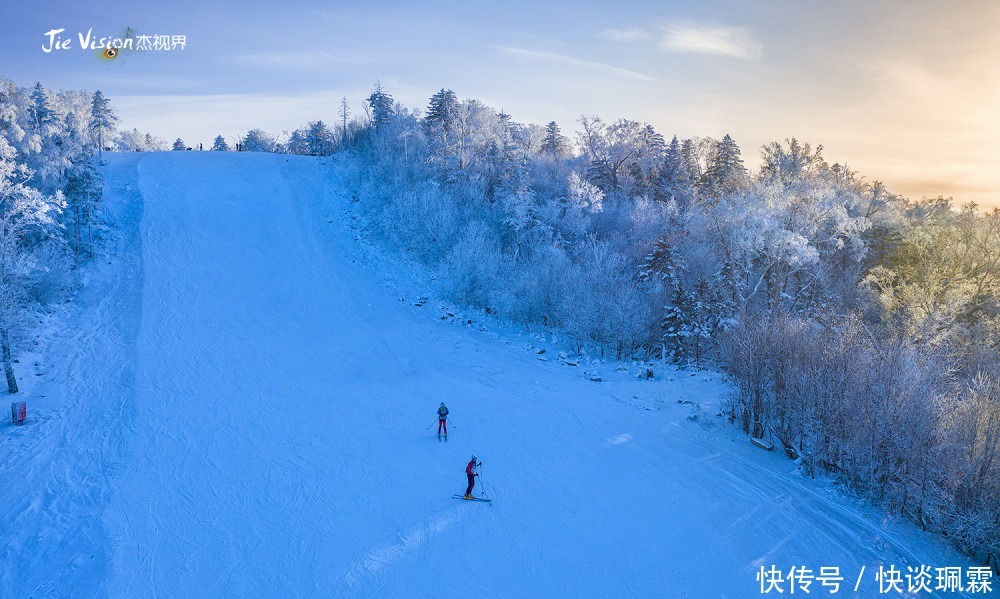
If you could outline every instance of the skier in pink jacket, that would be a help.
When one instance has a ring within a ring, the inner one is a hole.
[[[479,475],[475,472],[475,468],[481,464],[477,459],[477,455],[472,455],[471,459],[466,468],[466,472],[468,481],[468,486],[464,496],[465,499],[474,499],[472,492],[475,482],[475,477]]]

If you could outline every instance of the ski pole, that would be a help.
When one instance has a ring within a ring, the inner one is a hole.
[[[429,429],[435,425],[438,421],[436,418],[432,423],[432,424],[425,428]]]
[[[482,474],[482,461],[477,466],[477,470],[479,475],[480,481],[480,485],[482,486],[483,492],[484,497],[488,499],[489,497],[487,490],[486,492],[485,483]]]

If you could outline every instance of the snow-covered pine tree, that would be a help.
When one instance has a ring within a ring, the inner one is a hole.
[[[391,95],[386,92],[382,87],[380,82],[376,80],[374,89],[367,99],[367,104],[371,110],[371,120],[373,127],[378,128],[387,125],[391,120],[395,112],[395,103]]]
[[[97,135],[98,155],[98,160],[102,160],[103,140],[105,132],[109,134],[113,132],[116,124],[119,120],[114,114],[111,107],[109,99],[104,96],[102,92],[99,90],[94,93],[91,106],[91,118],[88,126],[89,130]]]
[[[309,144],[307,140],[307,131],[302,128],[293,131],[285,145],[285,151],[290,154],[299,155],[310,155],[310,151]]]
[[[552,156],[558,158],[565,158],[569,156],[570,152],[570,147],[569,140],[562,134],[558,124],[554,121],[550,121],[545,127],[545,136],[542,143],[540,151],[543,154]]]
[[[30,95],[31,103],[28,108],[28,113],[35,131],[39,135],[43,135],[43,127],[54,124],[56,117],[55,111],[52,109],[47,90],[37,81]]]
[[[692,202],[694,197],[696,174],[691,172],[689,163],[685,158],[681,144],[675,135],[665,151],[656,191],[654,197],[662,201],[673,201],[683,212]]]
[[[226,141],[222,135],[218,135],[214,140],[213,145],[211,149],[213,151],[231,151]]]
[[[274,137],[258,128],[249,131],[241,141],[242,151],[249,152],[275,152],[277,144]]]
[[[188,148],[185,143],[181,138],[177,138],[172,145],[172,151],[184,151]]]
[[[632,175],[637,184],[636,195],[644,195],[655,197],[657,185],[663,165],[664,156],[666,145],[662,135],[656,131],[650,124],[645,123],[638,137],[639,151],[632,167]]]
[[[61,220],[66,231],[67,243],[78,259],[92,256],[94,252],[93,225],[103,187],[103,178],[93,158],[93,154],[88,153],[78,157],[67,171],[63,188],[66,204]]]
[[[729,134],[726,134],[722,140],[717,144],[715,154],[700,183],[700,191],[712,202],[716,202],[720,196],[736,191],[745,185],[747,181],[747,170],[743,163],[739,147]]]
[[[317,121],[310,122],[304,136],[304,140],[307,147],[307,154],[313,156],[327,156],[333,153],[334,147],[333,133],[322,119]]]
[[[459,153],[458,148],[460,141],[458,135],[459,102],[455,93],[451,90],[443,88],[431,97],[423,123],[425,132],[429,141],[430,157],[432,162],[452,168]]]

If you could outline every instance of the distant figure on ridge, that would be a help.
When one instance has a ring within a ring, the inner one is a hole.
[[[471,500],[476,498],[471,494],[475,484],[475,477],[479,475],[474,470],[481,464],[477,459],[477,455],[472,455],[471,459],[466,468],[466,472],[468,481],[468,486],[463,499]]]
[[[441,403],[437,411],[438,417],[438,432],[437,432],[439,440],[441,439],[443,429],[445,442],[447,440],[447,416],[450,412],[443,401]]]

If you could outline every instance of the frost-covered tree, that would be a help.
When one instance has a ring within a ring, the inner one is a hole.
[[[144,134],[133,128],[131,131],[127,130],[120,131],[114,138],[114,143],[117,150],[124,152],[137,152],[160,151],[166,148],[166,142],[159,138],[153,136],[149,133]]]
[[[716,201],[723,195],[737,191],[745,185],[748,179],[748,174],[741,157],[740,149],[730,135],[726,134],[722,140],[716,145],[714,154],[700,182],[699,187],[700,193],[711,201]]]
[[[425,133],[427,137],[432,161],[454,168],[462,168],[457,165],[462,140],[459,132],[460,104],[455,93],[451,90],[442,89],[430,98],[429,104],[423,121]]]
[[[889,320],[893,321],[910,336],[937,345],[947,342],[991,347],[1000,351],[999,341],[985,332],[1000,321],[1000,210],[981,215],[976,205],[965,205],[960,212],[953,211],[949,200],[939,198],[914,203],[908,213],[914,221],[903,230],[899,240],[881,263],[871,268],[864,280],[865,287],[873,292]]]
[[[90,131],[96,134],[96,138],[98,149],[98,160],[101,160],[103,148],[103,139],[105,134],[109,135],[114,131],[116,123],[120,120],[114,114],[109,101],[99,89],[94,93],[91,105],[91,116],[88,127]]]
[[[525,156],[534,157],[541,153],[542,144],[544,143],[545,133],[545,128],[533,123],[526,124],[522,123],[512,122],[510,125],[510,130],[512,137],[514,143]]]
[[[675,224],[654,243],[653,249],[640,267],[641,277],[650,284],[653,297],[662,304],[658,333],[662,344],[662,357],[683,363],[689,360],[699,364],[710,350],[730,308],[710,266],[703,264],[705,257],[699,254],[695,246],[699,243],[690,230]]]
[[[275,152],[277,149],[277,142],[273,135],[256,128],[249,131],[241,141],[242,151],[251,152]]]
[[[391,120],[395,114],[395,103],[391,95],[383,89],[380,82],[376,81],[374,89],[366,100],[367,106],[371,112],[370,114],[372,126],[377,128],[386,126]]]
[[[624,185],[629,169],[629,164],[638,154],[637,142],[641,128],[640,123],[623,119],[608,127],[600,118],[594,117],[590,118],[584,117],[580,120],[583,127],[578,143],[590,161],[589,178],[606,192],[611,193],[616,192]]]
[[[424,120],[424,125],[430,137],[433,137],[436,130],[449,130],[453,128],[453,123],[457,116],[459,101],[454,91],[443,88],[430,97]]]
[[[92,156],[88,154],[80,157],[66,173],[65,182],[62,188],[66,204],[60,224],[70,248],[79,259],[94,256],[94,232],[103,186],[103,179]]]
[[[51,125],[56,121],[56,114],[51,105],[48,92],[39,81],[35,85],[31,93],[31,103],[28,110],[30,119],[36,133],[42,136],[44,127]]]
[[[138,152],[143,151],[145,143],[145,138],[143,134],[136,129],[130,130],[123,130],[118,132],[114,139],[114,146],[118,152]]]
[[[645,124],[639,136],[639,142],[640,146],[639,153],[632,168],[632,175],[636,182],[637,188],[635,192],[638,195],[655,196],[663,164],[666,145],[662,136],[650,124]]]
[[[154,136],[147,132],[145,135],[145,147],[147,151],[163,151],[167,149],[167,143],[164,139]]]
[[[55,224],[55,217],[65,204],[61,193],[48,197],[29,187],[25,183],[31,176],[30,171],[15,164],[15,150],[0,135],[0,350],[9,393],[18,393],[18,388],[12,362],[12,339],[27,304],[26,291],[32,273],[37,267],[30,252],[23,245],[24,238],[35,230],[43,231]]]
[[[101,108],[110,112],[110,105],[98,97],[98,120],[91,119],[95,97],[88,93],[67,91],[49,92],[39,82],[32,90],[19,88],[11,82],[0,78],[0,352],[10,392],[16,392],[17,384],[12,365],[18,338],[31,321],[28,317],[32,310],[44,308],[48,302],[62,301],[67,288],[73,284],[73,252],[80,261],[92,255],[93,233],[102,182],[93,150],[94,132],[100,136],[113,116],[101,123]]]
[[[348,130],[348,120],[351,115],[349,104],[345,95],[339,103],[338,114],[341,120],[341,142],[345,142]]]
[[[185,142],[180,138],[176,138],[172,145],[172,151],[183,151],[187,150],[187,146]]]
[[[928,487],[932,489],[925,494],[933,497],[919,514],[925,528],[931,527],[947,530],[950,538],[964,551],[973,555],[986,556],[995,568],[1000,566],[1000,500],[1000,377],[979,371],[961,391],[958,399],[943,417],[941,439],[944,451],[933,452],[942,457],[932,472],[938,484],[915,486],[918,492]]]
[[[480,180],[484,183],[485,198],[490,201],[500,199],[508,213],[509,222],[515,225],[515,229],[522,229],[531,218],[532,207],[532,194],[526,184],[526,152],[514,139],[514,131],[517,126],[508,114],[501,112],[494,114],[492,118],[487,117],[488,131],[483,137],[484,144],[475,151],[475,162]]]
[[[578,236],[583,236],[587,231],[590,220],[590,216],[603,210],[604,192],[597,186],[591,183],[574,171],[568,177],[561,224],[565,227],[568,232]]]
[[[230,148],[222,135],[218,135],[213,142],[212,151],[230,151]]]
[[[567,158],[570,154],[570,147],[569,140],[562,134],[560,129],[555,121],[550,121],[545,127],[545,135],[540,149],[540,153],[558,158]]]
[[[697,174],[691,170],[690,162],[686,160],[681,144],[675,135],[664,151],[663,163],[659,175],[656,197],[661,200],[675,202],[681,209],[685,209],[693,202],[697,178]]]
[[[771,181],[776,180],[788,185],[808,177],[828,168],[822,157],[822,146],[817,146],[814,151],[809,143],[802,144],[795,138],[786,139],[785,147],[777,142],[772,142],[764,146],[761,151],[763,161],[760,172],[763,179]]]
[[[663,158],[664,143],[662,137],[649,125],[621,118],[608,126],[598,117],[584,118],[580,119],[584,129],[579,136],[579,143],[590,162],[589,179],[609,194],[640,195],[651,192]]]
[[[309,123],[304,137],[307,147],[307,154],[314,156],[327,156],[333,153],[334,149],[334,142],[333,133],[323,121],[320,120]]]
[[[297,129],[292,132],[285,146],[285,151],[288,153],[298,155],[310,155],[310,148],[307,139],[307,131],[304,129]]]

